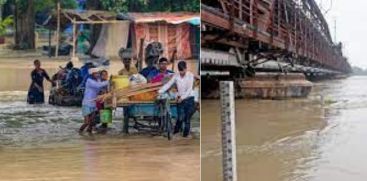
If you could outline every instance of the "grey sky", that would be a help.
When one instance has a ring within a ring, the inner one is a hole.
[[[326,18],[329,23],[329,27],[334,39],[334,22],[336,18],[337,36],[337,40],[343,42],[344,46],[344,53],[352,65],[355,65],[360,67],[367,68],[367,49],[363,46],[366,46],[367,40],[367,1],[365,0],[317,0],[317,2],[321,3],[321,8],[325,10],[330,8],[331,1],[332,1],[332,7],[330,11],[326,14]]]

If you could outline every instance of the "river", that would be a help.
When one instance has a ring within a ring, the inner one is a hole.
[[[116,111],[113,123],[107,135],[101,135],[87,136],[79,135],[77,131],[82,122],[81,112],[80,108],[74,107],[68,108],[49,105],[26,105],[27,90],[30,82],[30,73],[32,66],[32,61],[26,60],[13,61],[9,60],[0,64],[0,70],[2,74],[0,81],[0,181],[11,180],[21,181],[58,180],[74,181],[78,180],[93,181],[107,180],[111,181],[130,180],[134,181],[149,180],[180,180],[184,181],[199,180],[200,176],[200,141],[197,136],[192,139],[184,139],[177,137],[170,141],[163,137],[134,133],[126,136],[121,134],[122,124],[122,111]],[[50,74],[56,71],[58,66],[66,63],[64,62],[42,61],[42,65]],[[199,134],[199,120],[197,112],[193,124],[195,133]]]
[[[346,79],[325,81],[314,83],[314,87],[310,97],[303,99],[277,100],[236,100],[236,122],[237,154],[238,180],[245,181],[343,181],[347,180],[364,181],[367,177],[367,95],[367,77],[355,76]],[[219,102],[210,100],[202,100],[202,181],[222,180],[220,127]]]

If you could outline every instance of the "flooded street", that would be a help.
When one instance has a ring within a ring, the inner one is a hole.
[[[351,77],[347,79],[327,81],[316,83],[310,96],[306,99],[280,100],[276,101],[264,100],[236,100],[237,167],[239,180],[254,181],[341,181],[349,180],[362,181],[367,177],[367,144],[366,140],[367,134],[367,77]],[[210,100],[202,100],[202,181],[222,180],[221,161],[221,154],[219,102]]]
[[[149,134],[133,134],[126,136],[121,135],[122,125],[122,114],[121,109],[115,113],[116,117],[107,135],[101,135],[87,136],[79,135],[77,131],[82,122],[81,109],[76,107],[67,108],[48,105],[27,105],[26,100],[27,90],[30,83],[30,74],[32,61],[21,62],[15,66],[10,66],[5,62],[0,65],[0,72],[6,75],[0,78],[0,159],[1,166],[0,173],[0,181],[15,180],[21,181],[58,180],[68,180],[73,181],[77,180],[94,181],[107,180],[111,181],[130,180],[134,181],[149,180],[180,180],[184,181],[199,180],[200,176],[200,142],[199,138],[187,139],[175,138],[171,141],[159,136],[153,137]],[[43,62],[43,67],[52,75],[60,64],[64,66],[65,62]],[[193,124],[195,132],[199,132],[198,114]],[[48,84],[45,89],[50,89]],[[47,85],[48,81],[43,83]]]

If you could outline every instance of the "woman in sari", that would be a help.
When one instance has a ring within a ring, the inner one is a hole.
[[[27,102],[30,104],[43,104],[44,102],[44,94],[43,81],[45,77],[49,82],[53,83],[52,81],[45,70],[41,68],[41,64],[39,60],[35,60],[34,63],[35,68],[31,73],[31,77],[32,81],[28,92]]]

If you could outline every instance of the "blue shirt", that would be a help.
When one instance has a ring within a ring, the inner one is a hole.
[[[149,79],[153,78],[158,75],[160,74],[160,70],[159,69],[155,69],[155,70],[150,71],[147,77]],[[174,73],[174,72],[170,70],[166,70],[164,74],[170,74]]]
[[[138,73],[142,74],[145,78],[148,78],[148,76],[150,73],[151,72],[159,69],[155,68],[157,67],[151,66],[153,67],[147,67],[143,69]]]
[[[87,78],[82,104],[84,106],[96,107],[96,99],[98,95],[99,92],[109,84],[109,81],[98,81],[91,78],[89,78],[88,80]]]
[[[81,75],[83,78],[84,80],[84,78],[89,76],[89,72],[87,71],[89,71],[89,67],[87,65],[83,65],[80,69],[81,73]]]
[[[82,81],[80,85],[80,88],[85,88],[86,81],[91,77],[88,71],[89,71],[89,67],[87,65],[83,65],[80,69],[81,73]]]

